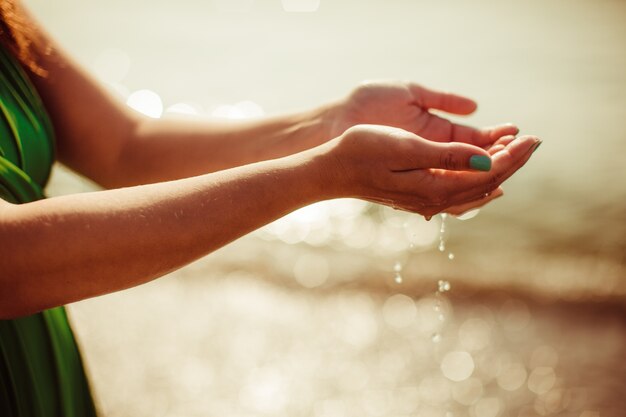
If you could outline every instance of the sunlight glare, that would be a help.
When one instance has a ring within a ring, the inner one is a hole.
[[[146,89],[142,89],[134,92],[127,98],[126,104],[133,109],[151,118],[160,118],[163,112],[163,104],[159,95],[154,91]]]

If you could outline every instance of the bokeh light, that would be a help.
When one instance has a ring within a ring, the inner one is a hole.
[[[501,414],[502,405],[500,399],[495,397],[486,397],[480,399],[473,405],[471,410],[473,417],[496,417]]]
[[[510,391],[514,391],[518,389],[523,386],[526,381],[527,374],[526,369],[523,364],[519,363],[510,363],[505,366],[500,372],[497,378],[497,382],[500,387],[505,390]]]
[[[275,413],[283,410],[286,406],[289,399],[289,382],[279,370],[273,367],[256,368],[249,373],[247,384],[241,389],[240,399],[243,405],[253,411],[263,413]]]
[[[489,345],[491,341],[491,327],[486,320],[478,318],[469,318],[459,327],[459,341],[462,346],[470,351],[474,351],[483,349]]]
[[[298,283],[307,288],[313,288],[324,284],[328,280],[330,272],[328,262],[323,256],[312,254],[303,254],[298,257],[294,266],[294,277]]]
[[[126,102],[127,105],[133,109],[151,118],[160,118],[163,112],[163,104],[159,95],[154,91],[146,89],[138,90],[130,94]]]
[[[554,385],[556,381],[556,375],[554,369],[550,367],[538,367],[532,370],[528,378],[528,389],[533,392],[537,394],[544,394],[550,390]]]
[[[467,220],[471,219],[475,217],[479,214],[480,210],[481,209],[472,209],[474,210],[470,210],[460,215],[456,216],[455,215],[456,219],[464,221]]]
[[[462,381],[470,377],[474,371],[475,365],[472,357],[468,352],[460,351],[454,351],[446,354],[441,363],[441,372],[449,379],[456,382]]]
[[[417,309],[413,300],[408,296],[401,294],[395,294],[387,299],[383,307],[383,315],[386,322],[391,326],[397,328],[403,328],[413,324],[417,313]]]
[[[452,386],[452,394],[455,401],[462,405],[469,406],[477,402],[481,398],[484,391],[483,384],[479,378],[469,378],[462,381],[458,382]]]
[[[320,5],[321,0],[281,0],[283,9],[287,12],[314,12],[318,10]]]

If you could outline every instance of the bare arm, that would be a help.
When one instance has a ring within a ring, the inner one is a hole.
[[[310,151],[292,157],[259,163],[207,175],[163,183],[52,198],[22,205],[14,205],[0,201],[0,318],[14,317],[89,297],[112,292],[147,282],[190,262],[299,207],[330,196],[328,184],[321,176],[324,171],[314,153]]]
[[[128,108],[113,97],[54,44],[51,53],[43,58],[41,64],[48,72],[47,77],[31,76],[52,118],[57,140],[58,158],[64,164],[107,188],[112,188],[184,178],[293,154],[318,145],[329,139],[328,119],[333,110],[333,105],[305,112],[277,117],[233,123],[202,119],[152,119],[141,115]]]
[[[186,176],[261,159],[266,161],[175,181],[49,199],[21,205],[0,202],[0,318],[12,317],[145,283],[185,264],[299,207],[328,198],[357,197],[429,216],[454,207],[478,207],[493,197],[500,184],[524,164],[539,142],[535,137],[525,137],[496,142],[498,135],[513,130],[511,126],[480,130],[456,126],[439,118],[433,119],[411,101],[415,95],[434,98],[432,107],[439,108],[468,101],[417,88],[415,93],[401,85],[375,91],[402,93],[389,101],[399,103],[412,113],[393,122],[402,125],[402,120],[425,119],[430,141],[410,132],[421,129],[419,124],[407,130],[380,126],[360,126],[349,129],[328,143],[280,159],[271,159],[328,141],[326,129],[315,122],[317,111],[303,117],[275,119],[236,127],[220,127],[202,123],[189,127],[174,123],[142,121],[108,96],[78,68],[56,51],[42,62],[50,76],[35,80],[56,126],[61,161],[106,186],[114,187]],[[472,159],[477,157],[494,161],[490,172],[472,172]],[[362,121],[369,113],[350,112],[342,119],[351,121],[336,132]],[[243,144],[232,152],[220,149],[234,140]],[[178,154],[170,148],[179,141],[186,144]],[[148,158],[136,154],[153,151]],[[215,155],[222,155],[223,161],[214,161]],[[298,139],[295,147],[289,137]],[[390,123],[388,118],[377,123]]]
[[[126,142],[117,164],[119,177],[115,184],[134,184],[147,183],[191,176],[286,156],[317,146],[329,139],[326,117],[330,107],[300,113],[256,120],[232,122],[196,119],[144,119],[137,125],[133,135]]]
[[[154,120],[137,114],[112,97],[41,30],[42,43],[51,45],[51,53],[43,57],[40,65],[48,71],[48,77],[32,77],[51,115],[56,132],[59,161],[108,188],[148,183],[182,178],[281,157],[314,147],[340,135],[351,126],[365,123],[399,127],[433,141],[469,143],[486,148],[502,136],[515,134],[519,131],[514,125],[503,125],[479,129],[451,122],[430,109],[463,115],[472,113],[477,105],[473,100],[459,95],[428,89],[410,82],[371,82],[358,86],[344,99],[301,113],[251,121],[227,123],[210,120]]]
[[[293,154],[318,145],[330,139],[330,122],[337,106],[332,104],[308,111],[263,119],[233,122],[204,119],[151,119],[130,109],[112,95],[68,55],[25,9],[19,9],[35,29],[40,50],[46,49],[46,53],[40,53],[38,64],[47,72],[46,77],[31,73],[31,77],[51,117],[55,132],[58,158],[60,162],[107,188],[112,188],[185,178]]]
[[[336,197],[357,197],[430,216],[454,206],[477,207],[493,198],[487,196],[526,162],[540,141],[528,135],[508,142],[490,157],[494,167],[488,172],[471,171],[471,157],[490,155],[480,148],[465,144],[440,144],[431,142],[403,130],[377,126],[360,126],[349,130],[342,136],[324,145],[287,157],[175,181],[60,197],[19,205],[0,202],[0,318],[13,317],[98,295],[116,291],[147,282],[190,262],[295,209],[313,202]]]

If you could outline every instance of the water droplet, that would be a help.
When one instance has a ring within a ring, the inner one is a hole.
[[[438,290],[441,294],[442,293],[449,291],[451,288],[451,286],[449,282],[444,280],[439,280],[438,283]]]
[[[403,281],[403,279],[401,275],[400,274],[396,274],[395,279],[394,279],[396,283],[401,284]]]
[[[424,216],[424,217],[426,221],[430,221],[432,218],[432,216],[428,215],[426,216]]]
[[[445,322],[445,317],[444,315],[440,313],[438,316],[438,319],[443,322],[444,320]]]
[[[453,260],[455,257],[456,256],[452,253],[450,253],[449,252],[448,257],[449,260]]]
[[[442,213],[441,216],[441,223],[440,228],[439,241],[438,250],[441,252],[445,251],[445,234],[446,226],[445,226],[447,215],[446,213]]]
[[[399,272],[402,271],[402,265],[399,261],[396,261],[395,265],[394,263],[394,270],[395,272]]]
[[[432,342],[435,343],[439,343],[441,340],[441,335],[438,333],[434,333],[431,337]]]

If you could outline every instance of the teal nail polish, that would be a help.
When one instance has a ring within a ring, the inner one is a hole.
[[[469,160],[469,164],[472,169],[483,171],[489,171],[491,168],[491,160],[488,156],[480,155],[472,155]]]

